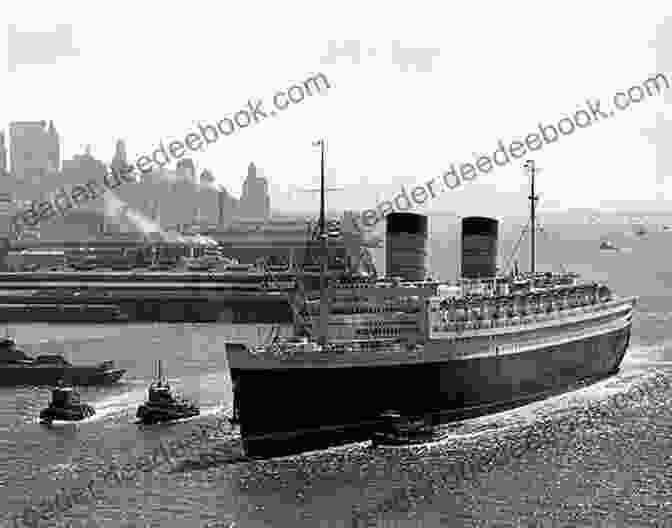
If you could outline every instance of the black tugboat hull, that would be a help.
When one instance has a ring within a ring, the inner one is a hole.
[[[601,379],[616,372],[628,347],[631,329],[629,324],[623,328],[576,341],[550,346],[542,346],[529,352],[500,357],[488,357],[437,363],[339,368],[231,369],[234,391],[234,404],[240,420],[241,435],[246,456],[265,458],[290,454],[352,442],[370,440],[385,422],[379,415],[390,407],[408,416],[431,414],[433,423],[437,424],[469,418],[518,406],[572,389],[580,382]]]
[[[2,365],[0,369],[0,386],[56,386],[61,379],[75,386],[89,386],[110,385],[118,382],[127,371],[123,369],[103,369],[93,366],[69,367],[46,365],[33,366],[29,365]]]
[[[149,425],[170,422],[194,417],[200,415],[200,410],[196,408],[179,409],[157,408],[144,404],[139,407],[137,413],[137,417],[142,424]]]
[[[95,409],[91,406],[87,404],[81,404],[68,408],[48,407],[40,412],[40,420],[44,423],[50,423],[55,420],[64,421],[81,421],[95,415]]]

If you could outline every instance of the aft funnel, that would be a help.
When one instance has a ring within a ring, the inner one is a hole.
[[[471,279],[494,277],[497,271],[498,235],[498,220],[485,217],[468,217],[462,219],[462,248],[461,277]]]

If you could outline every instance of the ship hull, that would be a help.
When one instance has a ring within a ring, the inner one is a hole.
[[[50,423],[56,420],[63,421],[81,421],[95,415],[95,410],[90,404],[80,404],[65,408],[50,406],[40,412],[40,418],[41,422],[46,423]]]
[[[36,302],[9,304],[0,304],[0,319],[9,322],[93,323],[146,322],[178,322],[199,323],[216,322],[232,324],[292,324],[292,310],[286,299],[262,294],[253,297],[249,296],[245,299],[217,300],[176,300],[156,297],[150,300],[124,300],[113,303],[92,305],[67,303],[58,298],[55,303]]]
[[[234,392],[234,404],[238,414],[245,453],[252,457],[278,456],[371,438],[383,411],[393,409],[407,415],[430,414],[434,424],[473,417],[521,405],[573,388],[579,382],[596,380],[617,372],[629,344],[631,327],[629,322],[619,328],[573,341],[538,347],[522,353],[438,362],[395,365],[357,366],[342,368],[231,369]]]
[[[13,322],[33,322],[96,323],[126,321],[133,322],[215,322],[239,324],[271,323],[276,324],[292,324],[293,316],[287,293],[292,290],[297,274],[291,272],[273,273],[271,282],[269,273],[255,272],[226,272],[222,273],[184,272],[125,272],[96,271],[79,272],[0,273],[0,319]],[[308,290],[314,289],[315,277],[304,278]]]
[[[74,386],[92,386],[113,384],[119,381],[125,373],[126,369],[102,369],[95,367],[30,366],[16,365],[0,367],[0,386],[56,386],[61,379]]]
[[[200,415],[200,409],[190,406],[155,406],[148,404],[143,404],[138,408],[137,417],[141,424],[150,425],[175,421],[194,417]]]
[[[116,323],[127,320],[118,307],[113,305],[98,305],[94,306],[81,304],[42,304],[38,303],[24,304],[18,303],[14,304],[0,304],[0,319],[9,323],[26,323],[41,322],[70,324],[75,323],[89,323],[93,324]]]

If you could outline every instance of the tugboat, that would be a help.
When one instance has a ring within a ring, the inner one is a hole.
[[[393,410],[384,411],[380,416],[380,426],[373,431],[372,438],[372,445],[375,447],[379,445],[409,445],[421,443],[425,443],[438,440],[439,438],[435,428],[432,424],[430,418],[419,416],[405,416],[398,412]]]
[[[45,424],[50,425],[54,420],[69,421],[80,421],[95,415],[95,410],[91,405],[81,402],[79,394],[72,386],[66,386],[60,380],[58,386],[52,390],[52,399],[48,407],[42,410],[40,414],[40,421]]]
[[[107,361],[94,365],[84,365],[76,366],[71,364],[60,355],[51,354],[47,355],[40,355],[35,358],[28,356],[24,351],[17,347],[14,339],[8,336],[0,337],[0,386],[42,385],[49,386],[55,385],[64,378],[69,380],[73,385],[81,386],[96,385],[105,385],[115,383],[125,374],[126,370],[122,369],[115,369],[113,361]]]
[[[138,408],[137,417],[142,424],[154,424],[172,421],[196,416],[200,415],[200,409],[195,403],[185,399],[173,393],[170,386],[162,373],[162,367],[160,359],[157,368],[157,380],[151,384],[148,391],[148,400]]]
[[[619,251],[619,248],[612,243],[611,241],[607,240],[603,240],[600,244],[600,249],[603,250],[615,251]]]
[[[633,222],[633,231],[634,235],[638,237],[642,237],[646,235],[647,234],[647,230],[642,220],[638,219],[634,221]]]

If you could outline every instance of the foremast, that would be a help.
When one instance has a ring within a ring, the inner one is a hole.
[[[320,249],[320,312],[319,327],[317,339],[319,344],[323,346],[327,344],[329,311],[327,295],[327,275],[328,263],[326,221],[325,200],[326,202],[325,177],[325,143],[324,138],[314,142],[314,146],[319,146],[321,150],[320,181],[320,206],[319,227]]]
[[[530,194],[528,198],[530,201],[530,225],[531,229],[530,244],[530,271],[533,279],[535,275],[536,253],[536,206],[539,196],[535,194],[535,176],[536,172],[535,165],[533,160],[527,160],[524,166],[528,169],[530,176]]]

